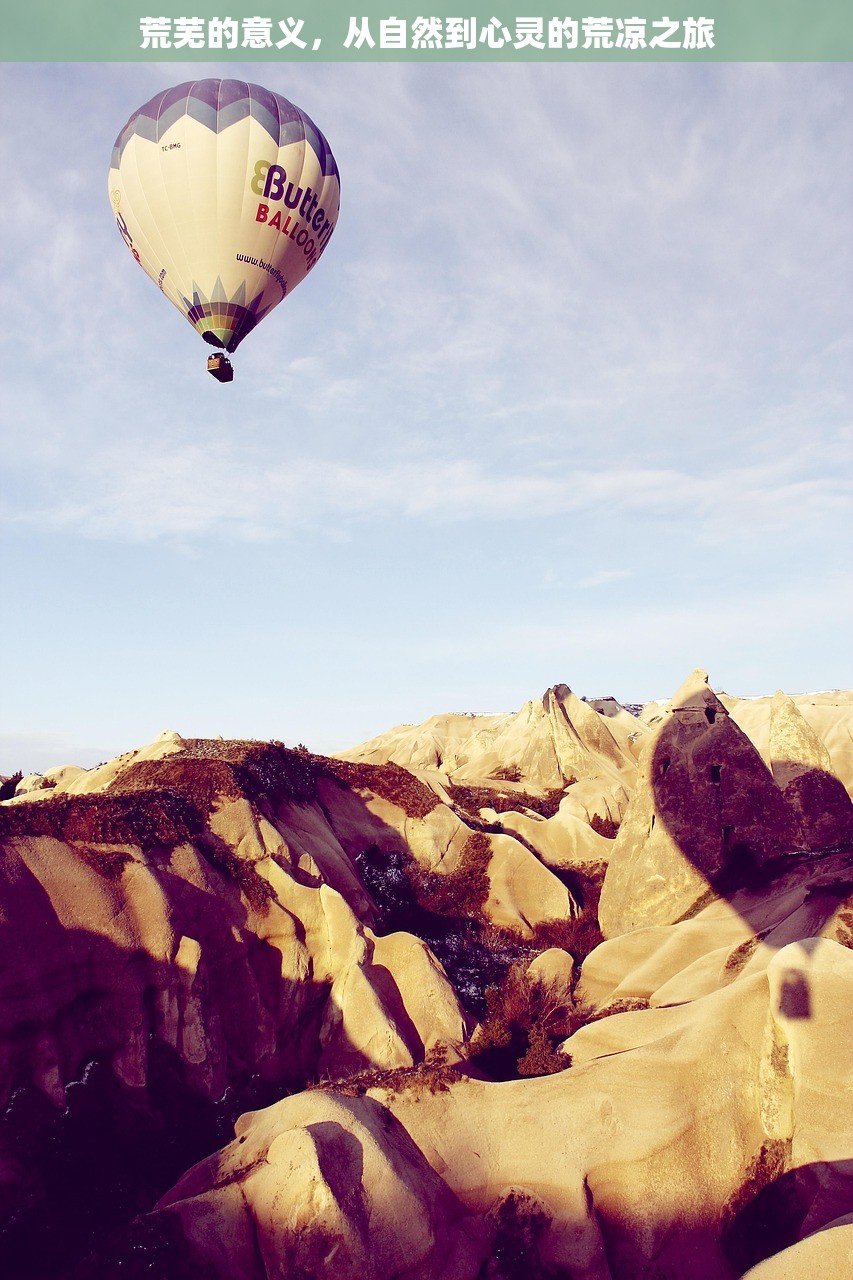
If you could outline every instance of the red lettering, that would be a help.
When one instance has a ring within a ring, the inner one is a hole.
[[[263,223],[267,221],[267,217],[269,212],[269,206],[263,203],[259,203],[256,215],[256,221]]]
[[[269,223],[269,227],[281,230],[281,210],[277,210]]]

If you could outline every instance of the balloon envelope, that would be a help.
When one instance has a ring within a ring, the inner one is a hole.
[[[209,79],[185,83],[160,93],[133,114],[115,141],[109,177],[110,197],[119,230],[137,262],[208,343],[231,350],[310,272],[328,243],[338,218],[340,190],[337,166],[326,139],[303,111],[275,92],[242,81]]]

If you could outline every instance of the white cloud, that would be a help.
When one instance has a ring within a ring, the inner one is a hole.
[[[631,571],[623,569],[615,570],[600,570],[577,581],[575,585],[581,589],[587,589],[610,585],[616,582],[623,581],[631,576]]]
[[[389,461],[386,465],[294,455],[272,464],[261,450],[241,449],[220,437],[206,444],[116,443],[89,457],[65,456],[43,500],[22,509],[7,505],[6,520],[72,532],[91,538],[143,541],[160,538],[222,536],[270,540],[331,522],[406,520],[434,522],[494,520],[533,521],[556,515],[598,511],[613,519],[659,518],[718,544],[743,537],[747,530],[812,537],[829,522],[842,521],[851,504],[850,487],[840,472],[809,475],[801,469],[815,459],[794,455],[765,464],[698,474],[682,470],[618,466],[605,470],[551,468],[524,472],[496,470],[473,458]]]

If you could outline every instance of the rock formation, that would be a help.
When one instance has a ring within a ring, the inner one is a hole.
[[[600,922],[606,937],[647,925],[672,923],[689,911],[715,886],[734,886],[775,855],[797,848],[803,838],[794,814],[755,748],[731,719],[709,685],[706,673],[697,670],[688,678],[644,744],[633,794],[610,858],[600,902]]]
[[[853,694],[849,691],[829,691],[815,694],[790,695],[790,700],[828,753],[832,771],[842,782],[849,794],[853,795]],[[726,707],[731,717],[744,731],[760,752],[767,763],[771,764],[770,731],[773,697],[736,698],[720,693],[720,699]]]
[[[689,1278],[779,1280],[804,1267],[844,1275],[853,1218],[853,1065],[847,1016],[853,989],[853,866],[848,799],[839,780],[850,698],[744,701],[716,695],[700,671],[640,721],[608,698],[586,703],[561,684],[510,717],[437,717],[418,729],[396,730],[335,760],[270,744],[183,739],[174,732],[90,771],[58,766],[0,805],[0,1271],[5,1280],[270,1280],[274,1277],[442,1280]]]
[[[829,751],[792,700],[779,689],[772,701],[770,711],[770,731],[768,751],[772,773],[786,800],[796,815],[807,848],[818,850],[853,840],[853,803],[839,778],[835,775]]]
[[[853,1116],[838,1111],[838,1089],[853,1084],[853,1056],[836,1057],[836,1026],[853,994],[853,955],[835,942],[820,941],[807,953],[796,943],[775,954],[766,972],[743,977],[694,1004],[627,1012],[585,1026],[572,1037],[573,1067],[557,1075],[501,1085],[468,1079],[431,1091],[428,1080],[401,1079],[352,1097],[321,1091],[299,1095],[239,1121],[234,1143],[190,1172],[161,1202],[152,1220],[158,1231],[178,1236],[204,1275],[262,1280],[277,1275],[395,1276],[568,1275],[601,1279],[646,1275],[729,1277],[851,1212],[850,1160],[843,1158]],[[786,1009],[784,991],[806,964],[812,1010],[808,1021]],[[844,1236],[825,1247],[827,1261],[838,1262]],[[506,1269],[513,1254],[527,1265],[525,1271]]]
[[[603,714],[577,696],[563,683],[528,703],[516,714],[501,716],[456,715],[435,717],[420,726],[401,726],[345,754],[344,758],[376,763],[394,762],[416,770],[438,769],[456,781],[472,783],[496,778],[518,782],[529,781],[542,788],[560,787],[577,780],[617,780],[632,773],[635,761],[634,738],[642,736],[645,727],[626,712]]]

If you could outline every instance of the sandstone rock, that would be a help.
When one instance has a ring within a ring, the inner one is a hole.
[[[322,1093],[300,1097],[298,1108],[285,1108],[295,1119],[293,1124],[274,1124],[272,1116],[243,1117],[236,1142],[218,1157],[221,1175],[216,1189],[205,1186],[204,1169],[193,1170],[161,1203],[160,1212],[176,1214],[199,1262],[212,1267],[212,1276],[230,1280],[255,1280],[296,1275],[361,1280],[402,1275],[423,1278],[440,1275],[455,1280],[474,1280],[486,1231],[475,1222],[392,1114],[371,1098],[350,1101]],[[239,1198],[233,1197],[230,1176],[242,1169]]]
[[[639,763],[636,787],[611,853],[600,902],[600,926],[607,937],[648,925],[673,923],[709,892],[736,885],[774,855],[795,848],[802,841],[795,819],[755,748],[733,722],[709,686],[706,673],[696,671],[674,697],[670,710],[647,741]]]
[[[823,849],[853,840],[853,803],[843,785],[833,772],[829,751],[790,698],[780,690],[772,700],[770,710],[769,758],[773,775],[786,800],[796,815],[806,846],[815,850]]]
[[[853,796],[853,692],[837,690],[794,696],[790,699],[829,755],[832,771],[842,782],[849,794]],[[770,724],[773,699],[769,697],[735,698],[721,695],[721,699],[733,720],[741,727],[760,752],[767,763],[771,764],[770,741]]]
[[[549,948],[536,956],[527,968],[527,972],[530,977],[543,983],[567,999],[571,996],[575,974],[575,966],[572,956],[559,948]]]
[[[835,1142],[829,1117],[840,1089],[853,1096],[853,1063],[830,1052],[838,1033],[835,1017],[853,992],[853,954],[825,941],[811,953],[808,972],[814,1018],[784,1013],[786,972],[800,959],[781,951],[769,991],[765,974],[745,978],[690,1005],[615,1015],[580,1029],[567,1044],[576,1065],[552,1077],[497,1085],[463,1079],[443,1093],[384,1088],[362,1099],[298,1096],[240,1121],[238,1142],[187,1175],[160,1207],[179,1212],[191,1245],[209,1259],[211,1235],[217,1240],[217,1276],[263,1275],[239,1269],[240,1221],[231,1230],[229,1189],[239,1183],[245,1195],[236,1212],[252,1215],[264,1240],[270,1205],[274,1205],[283,1244],[299,1249],[326,1230],[339,1242],[336,1258],[313,1256],[313,1275],[349,1274],[352,1265],[372,1280],[396,1275],[406,1259],[412,1275],[425,1275],[420,1216],[397,1215],[396,1228],[383,1217],[376,1226],[383,1253],[363,1254],[364,1237],[338,1218],[344,1194],[318,1196],[301,1179],[318,1186],[317,1162],[301,1134],[345,1130],[358,1138],[346,1180],[354,1206],[374,1197],[379,1176],[366,1128],[389,1161],[403,1132],[461,1208],[449,1212],[452,1223],[480,1218],[481,1234],[467,1230],[470,1249],[459,1275],[476,1276],[497,1243],[500,1224],[527,1219],[528,1266],[557,1266],[595,1280],[655,1273],[677,1276],[729,1277],[777,1247],[790,1222],[772,1217],[757,1235],[753,1215],[793,1178],[807,1231],[810,1215],[828,1213],[841,1184],[834,1157],[849,1132],[849,1116],[838,1114]],[[412,1183],[395,1168],[383,1194],[396,1204]],[[816,1162],[830,1168],[824,1179],[808,1180]],[[286,1224],[298,1212],[300,1229],[295,1240]]]
[[[513,776],[545,789],[564,786],[569,779],[607,777],[613,780],[633,772],[634,756],[630,734],[644,731],[632,718],[604,717],[575,695],[566,685],[560,684],[530,702],[514,715],[435,717],[422,726],[404,726],[345,753],[343,758],[379,761],[393,760],[408,767],[441,769],[459,781],[478,782],[501,776]]]
[[[415,770],[439,770],[445,773],[455,771],[466,754],[471,741],[483,735],[487,737],[510,717],[499,715],[445,714],[432,717],[421,725],[400,725],[348,751],[339,753],[340,759],[382,764],[391,760],[404,767]]]
[[[744,1275],[742,1280],[800,1280],[804,1277],[844,1276],[853,1273],[853,1214],[848,1214],[837,1222],[829,1224],[820,1230],[751,1268]]]
[[[462,1009],[458,999],[441,966],[425,943],[408,933],[399,932],[375,938],[371,964],[375,982],[388,982],[392,993],[396,990],[415,1037],[415,1060],[420,1061],[438,1046],[446,1046],[452,1056],[468,1038],[472,1023]]]
[[[529,937],[535,925],[547,920],[568,920],[578,912],[577,905],[565,885],[529,852],[507,836],[494,835],[489,837],[491,846],[491,856],[488,867],[489,895],[483,910],[488,919],[497,925],[516,929]]]
[[[577,991],[579,998],[599,1009],[620,1001],[643,999],[657,1007],[697,1000],[743,977],[764,973],[777,950],[797,941],[818,935],[853,946],[853,880],[845,854],[818,861],[806,858],[798,859],[760,892],[741,890],[712,901],[688,919],[669,925],[649,926],[615,937],[596,948],[584,961]]]
[[[751,1268],[842,1265],[853,1198],[849,1168],[853,1067],[846,1021],[853,984],[853,871],[845,851],[774,858],[806,834],[812,849],[827,809],[801,782],[840,758],[831,717],[845,718],[841,699],[821,703],[822,728],[801,702],[765,704],[766,750],[777,781],[699,672],[650,721],[633,799],[632,726],[618,709],[585,704],[560,685],[513,717],[436,717],[422,751],[413,730],[385,736],[433,763],[413,776],[394,766],[326,761],[276,745],[183,740],[171,735],[23,802],[0,807],[0,1250],[30,1222],[29,1247],[62,1239],[61,1212],[98,1225],[86,1195],[86,1169],[108,1160],[140,1123],[199,1154],[243,1107],[235,1141],[195,1166],[85,1277],[112,1280],[132,1263],[157,1274],[245,1280],[301,1275],[327,1280],[505,1280],[506,1269],[605,1280],[656,1274],[726,1280]],[[447,976],[451,972],[472,1008],[506,965],[521,958],[530,973],[601,1013],[573,1034],[555,1075],[492,1084],[459,1058],[472,1024]],[[603,905],[611,936],[584,961],[576,991],[573,958],[554,946],[534,956],[529,941],[543,919],[570,920],[578,905],[548,865],[584,869],[609,860]],[[566,792],[557,814],[480,812],[453,802],[452,776],[541,795],[553,779]],[[453,907],[475,915],[487,882],[486,919],[515,933],[452,918]],[[593,816],[625,817],[616,842],[590,830]],[[303,1087],[316,1074],[350,1077],[340,1094]],[[486,942],[496,948],[475,984],[464,965]],[[141,1196],[134,1157],[113,1178]],[[67,1260],[43,1255],[39,1274],[60,1274]],[[433,938],[449,969],[400,920]],[[87,1139],[85,1159],[67,1148],[69,1131]],[[576,763],[582,780],[565,785]]]
[[[324,887],[320,890],[330,939],[331,967],[334,977],[320,1035],[323,1047],[318,1067],[322,1077],[336,1078],[370,1067],[395,1068],[420,1062],[436,1044],[461,1045],[471,1028],[440,964],[421,940],[403,932],[379,938],[361,926],[340,896]]]
[[[165,730],[151,743],[139,749],[126,752],[112,760],[83,772],[68,782],[65,788],[70,794],[91,794],[104,790],[114,782],[123,770],[135,763],[160,760],[181,750],[184,741],[176,731]]]
[[[609,784],[606,780],[590,779],[580,781],[569,788],[560,806],[561,812],[578,816],[586,823],[592,822],[594,818],[608,819],[618,825],[621,821],[627,809],[634,783],[634,777],[620,782]]]
[[[586,865],[607,863],[614,842],[599,834],[590,827],[587,821],[577,816],[563,801],[558,813],[548,819],[540,819],[517,813],[494,814],[494,820],[499,821],[503,832],[518,838],[522,845],[534,851],[545,865],[554,868],[582,868]]]
[[[26,996],[22,1005],[6,1006],[12,1018],[31,1024],[40,1044],[50,1034],[51,1003],[45,1007],[46,1030],[42,1033],[34,995],[43,986],[61,1005],[64,990],[92,991],[103,1012],[103,1035],[86,1023],[78,1052],[106,1056],[126,1085],[147,1087],[146,1036],[153,1035],[176,1052],[189,1084],[211,1098],[226,1087],[225,1063],[245,1061],[271,1074],[289,1070],[309,1075],[322,1050],[324,1070],[410,1065],[436,1042],[461,1042],[468,1023],[440,966],[420,940],[403,935],[378,940],[368,927],[374,909],[324,812],[316,804],[285,802],[276,823],[246,796],[213,796],[197,848],[190,841],[176,846],[166,861],[130,841],[77,845],[39,836],[13,841],[9,847],[26,862],[29,879],[16,869],[13,883],[27,884],[34,901],[46,892],[58,917],[60,950],[49,958],[66,973],[62,986],[39,970],[41,951],[28,956],[17,933],[8,938],[13,949],[6,975]],[[96,956],[90,937],[103,941],[104,966],[81,974],[61,951],[78,934]],[[77,826],[98,821],[96,802],[74,797],[44,813],[62,824],[84,803]],[[156,789],[111,798],[146,831],[146,797],[160,805]],[[138,956],[132,988],[114,985],[124,970],[108,961],[115,948]],[[60,1053],[60,1066],[37,1083],[60,1097],[70,1069]],[[339,800],[347,790],[333,784],[328,808],[344,829],[355,821]],[[287,1026],[307,1018],[301,1039],[279,1046]],[[169,785],[202,775],[170,768]],[[379,830],[361,800],[367,840]],[[534,870],[550,882],[551,876],[524,851]],[[29,918],[20,902],[15,929]],[[450,815],[453,832],[462,825]]]
[[[43,775],[34,773],[23,776],[17,784],[15,788],[15,797],[27,796],[33,793],[52,790],[53,784],[50,779]]]
[[[368,897],[354,869],[351,859],[341,844],[320,806],[315,803],[288,801],[279,806],[278,825],[285,832],[292,865],[318,877],[318,885],[322,881],[337,890],[361,918],[370,919],[372,908]],[[366,835],[366,844],[374,833],[370,830]]]
[[[50,768],[44,771],[44,778],[59,792],[66,790],[71,783],[83,775],[87,771],[79,766],[69,764]]]

